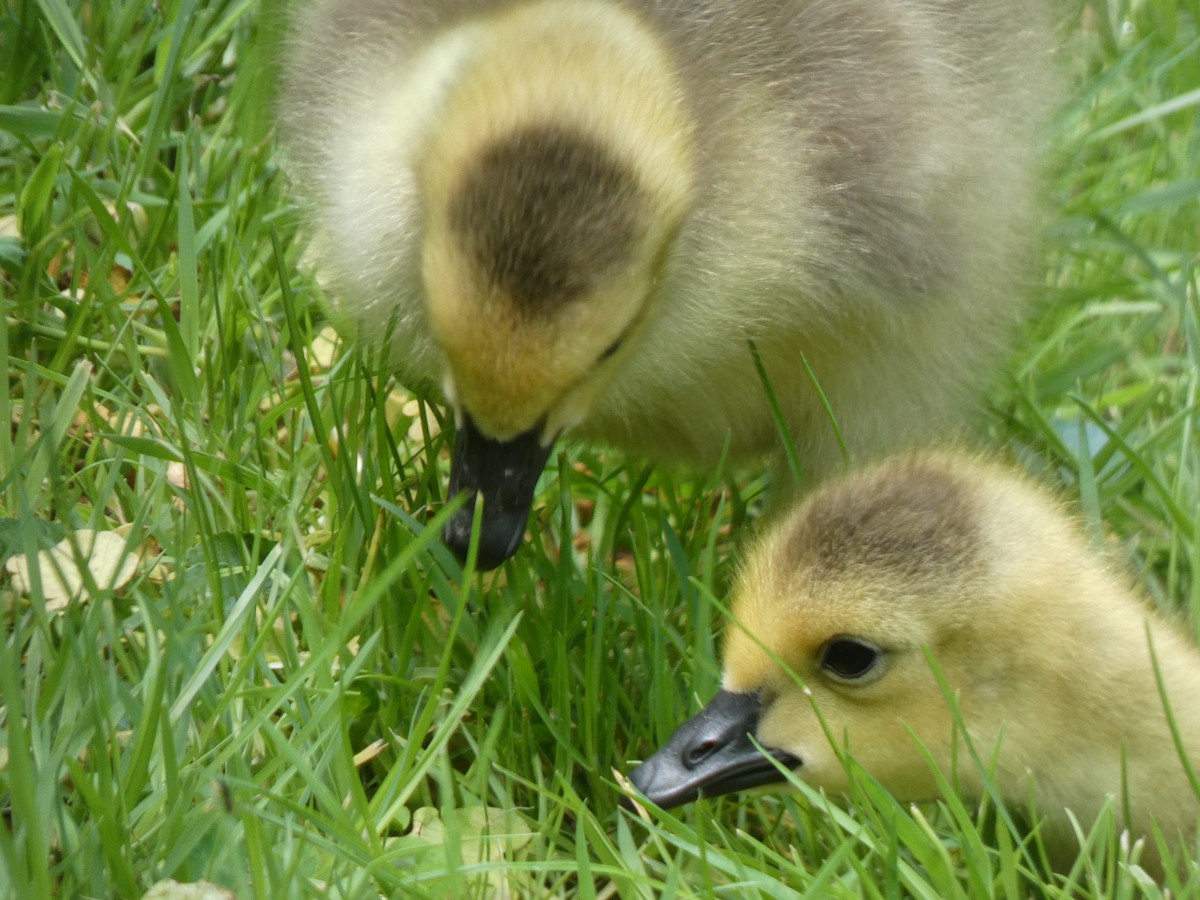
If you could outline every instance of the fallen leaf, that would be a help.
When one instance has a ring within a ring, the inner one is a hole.
[[[311,364],[311,370],[315,373],[325,372],[333,367],[342,349],[340,337],[332,327],[326,326],[313,338],[307,354]]]
[[[517,869],[507,870],[504,864],[523,858],[540,837],[530,822],[517,810],[485,806],[473,806],[464,808],[446,808],[420,807],[412,812],[409,835],[391,839],[386,843],[393,863],[412,871],[437,872],[444,865],[445,853],[439,849],[449,842],[455,842],[464,865],[481,868],[469,878],[475,893],[492,898],[509,898],[529,895],[529,885],[524,882],[524,874]],[[488,868],[486,863],[498,863],[496,868]]]
[[[100,532],[82,528],[70,534],[53,547],[39,552],[32,567],[27,555],[14,556],[4,564],[18,593],[28,596],[33,590],[32,572],[35,565],[39,574],[47,613],[61,611],[76,597],[82,602],[90,598],[85,592],[85,570],[99,590],[115,590],[127,584],[136,572],[141,560],[138,549],[128,549],[125,536],[115,531]]]
[[[168,463],[167,468],[167,482],[171,485],[182,490],[187,490],[189,487],[189,479],[186,465],[183,462],[173,461]]]
[[[143,900],[237,900],[234,892],[207,881],[202,881],[191,883],[182,883],[169,879],[156,882],[143,896]]]
[[[354,755],[353,760],[355,767],[360,767],[375,758],[387,747],[387,743],[381,739],[373,742],[365,748]]]

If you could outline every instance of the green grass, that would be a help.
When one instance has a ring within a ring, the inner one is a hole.
[[[541,485],[536,538],[498,577],[466,576],[435,540],[447,466],[438,409],[418,404],[398,414],[371,359],[344,347],[326,361],[313,345],[324,324],[316,286],[299,265],[303,243],[284,174],[273,159],[271,63],[283,8],[275,1],[13,0],[0,11],[0,345],[9,379],[0,412],[0,556],[26,555],[76,529],[127,527],[127,544],[145,555],[131,583],[58,608],[46,598],[49,571],[26,597],[1,573],[0,896],[136,897],[160,879],[210,880],[243,896],[572,896],[889,897],[1160,896],[1118,859],[1112,818],[1080,825],[1093,842],[1071,873],[1047,874],[1035,843],[989,801],[977,810],[952,798],[910,809],[865,780],[848,803],[806,793],[703,801],[679,814],[642,816],[620,810],[613,774],[658,745],[715,687],[721,598],[763,483],[679,478],[576,446],[558,453]],[[1200,37],[1194,0],[1092,2],[1070,29],[1067,54],[1076,85],[1059,123],[1043,301],[982,426],[990,444],[1011,448],[1079,498],[1086,516],[1115,542],[1152,598],[1200,624],[1200,305],[1195,267],[1200,246]],[[1190,882],[1169,884],[1176,897],[1200,886],[1200,866],[1189,864]]]

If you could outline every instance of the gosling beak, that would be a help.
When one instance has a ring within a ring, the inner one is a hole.
[[[469,493],[469,499],[446,524],[443,534],[444,541],[461,559],[465,559],[469,548],[476,499],[481,493],[484,503],[478,543],[477,565],[480,570],[493,570],[515,553],[521,541],[530,512],[535,486],[554,443],[542,444],[542,429],[539,425],[507,441],[498,441],[483,434],[469,415],[464,415],[456,436],[449,487],[451,497],[463,492]]]
[[[705,708],[677,729],[665,746],[629,774],[630,781],[652,802],[665,809],[691,802],[702,796],[715,796],[785,780],[772,758],[787,768],[798,767],[802,761],[786,751],[761,748],[752,742],[762,708],[759,693],[737,693],[721,690]]]

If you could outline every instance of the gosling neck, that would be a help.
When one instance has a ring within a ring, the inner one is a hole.
[[[1036,773],[1038,816],[1043,819],[1043,840],[1053,856],[1072,857],[1077,850],[1073,826],[1063,809],[1070,809],[1086,827],[1109,803],[1135,839],[1145,837],[1141,862],[1150,872],[1162,871],[1151,831],[1154,824],[1172,844],[1194,839],[1199,805],[1180,754],[1195,768],[1200,767],[1200,714],[1195,699],[1200,693],[1200,653],[1193,642],[1162,617],[1131,596],[1099,588],[1086,612],[1088,619],[1077,622],[1076,637],[1088,645],[1081,650],[1092,659],[1073,658],[1059,645],[1058,683],[1073,685],[1047,710],[1054,720],[1032,724],[1044,733],[1012,735],[1025,748],[1029,771]],[[1020,804],[1027,787],[1020,773],[1013,772],[1009,791]]]

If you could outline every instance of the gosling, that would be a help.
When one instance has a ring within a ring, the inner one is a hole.
[[[1199,804],[1174,740],[1155,675],[1159,674],[1189,764],[1200,770],[1200,651],[1168,621],[1137,599],[1050,495],[1002,466],[964,456],[934,453],[903,457],[820,489],[761,540],[739,576],[723,653],[723,687],[710,704],[629,777],[635,786],[660,808],[785,779],[773,759],[815,788],[845,794],[850,784],[839,752],[845,750],[901,802],[940,797],[934,770],[956,772],[963,795],[974,800],[984,794],[984,775],[966,761],[965,738],[985,761],[995,759],[994,782],[1007,806],[1025,809],[1033,787],[1040,832],[1052,862],[1062,867],[1079,852],[1067,811],[1089,824],[1108,803],[1130,812],[1123,825],[1135,837],[1150,836],[1153,822],[1169,841],[1194,839]],[[951,705],[929,659],[943,676],[966,732],[956,732]],[[1151,872],[1160,864],[1150,839],[1141,860]]]
[[[493,568],[516,551],[527,522],[536,481],[558,436],[569,432],[657,461],[701,468],[781,458],[779,434],[750,345],[756,348],[810,481],[836,468],[843,455],[827,401],[851,456],[908,445],[959,423],[997,360],[1022,305],[1014,288],[1034,225],[1035,157],[1053,80],[1043,0],[784,0],[695,0],[308,0],[288,49],[281,95],[281,132],[288,159],[314,214],[323,273],[337,304],[365,338],[380,341],[403,381],[443,393],[456,418],[450,492],[471,495],[445,534],[461,556],[470,544],[474,499],[484,497],[478,564]]]

